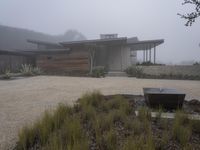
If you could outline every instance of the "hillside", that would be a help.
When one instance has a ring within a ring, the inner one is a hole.
[[[82,40],[86,39],[84,35],[83,35],[79,32],[75,30],[69,30],[65,33],[62,35],[56,35],[54,36],[30,30],[18,28],[11,27],[0,25],[0,49],[30,49],[35,48],[35,45],[26,42],[27,39],[32,39],[45,41],[52,42],[72,41],[78,40]]]

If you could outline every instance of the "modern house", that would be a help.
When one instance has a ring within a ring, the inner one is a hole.
[[[105,67],[109,71],[124,71],[128,67],[137,62],[137,51],[142,50],[144,56],[143,61],[151,61],[156,62],[156,47],[165,42],[163,39],[157,40],[139,41],[137,37],[130,38],[124,37],[120,37],[116,34],[101,34],[99,39],[91,40],[75,41],[55,43],[46,42],[34,40],[26,40],[30,43],[37,45],[37,49],[30,50],[10,51],[9,55],[13,54],[24,55],[28,57],[35,58],[32,64],[38,67],[47,72],[75,72],[86,73],[91,72],[93,68],[97,66],[101,66]],[[6,52],[0,51],[0,57]],[[151,58],[152,54],[152,48],[154,53],[153,58]]]

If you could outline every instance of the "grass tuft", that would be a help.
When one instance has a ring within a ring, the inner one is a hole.
[[[190,119],[189,121],[188,116],[181,111],[177,111],[175,115],[175,117],[172,130],[173,138],[177,140],[182,146],[185,146],[189,140],[191,136],[192,130],[191,132]]]
[[[80,106],[84,107],[91,106],[97,108],[101,105],[101,103],[104,98],[102,94],[98,91],[95,91],[91,93],[87,93],[82,96],[82,99],[81,97],[79,101],[80,105]]]
[[[31,149],[54,150],[84,150],[93,149],[116,150],[141,150],[146,149],[150,150],[159,149],[165,149],[171,144],[171,140],[176,140],[175,144],[179,146],[183,149],[191,149],[195,147],[190,139],[193,133],[194,132],[198,134],[200,133],[200,121],[189,120],[187,115],[181,111],[177,111],[174,120],[170,120],[161,118],[162,109],[159,109],[158,114],[156,117],[156,122],[152,119],[150,110],[146,107],[141,107],[138,111],[138,116],[135,116],[134,112],[128,100],[127,100],[120,96],[116,96],[109,99],[106,98],[97,91],[93,93],[87,93],[81,98],[78,103],[71,107],[61,104],[58,105],[57,109],[49,111],[45,111],[42,118],[31,126],[22,128],[19,133],[19,139],[17,143],[16,150]],[[169,128],[171,124],[172,122],[172,128]]]
[[[150,112],[149,108],[145,107],[141,107],[138,111],[138,117],[140,121],[151,120],[151,110]]]

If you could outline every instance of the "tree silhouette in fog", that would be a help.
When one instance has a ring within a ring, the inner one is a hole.
[[[192,25],[195,21],[200,15],[200,0],[183,0],[185,1],[181,4],[186,5],[191,5],[195,7],[194,9],[195,10],[189,13],[183,14],[185,15],[181,14],[178,13],[178,15],[187,20],[186,24],[184,25],[188,26],[192,26]]]

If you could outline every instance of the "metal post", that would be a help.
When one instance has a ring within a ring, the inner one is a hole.
[[[148,60],[148,50],[146,48],[146,63]]]
[[[151,63],[151,48],[150,46],[149,55],[149,60]]]
[[[154,42],[154,65],[156,62],[156,46]]]
[[[145,62],[145,50],[143,50],[143,62]]]

